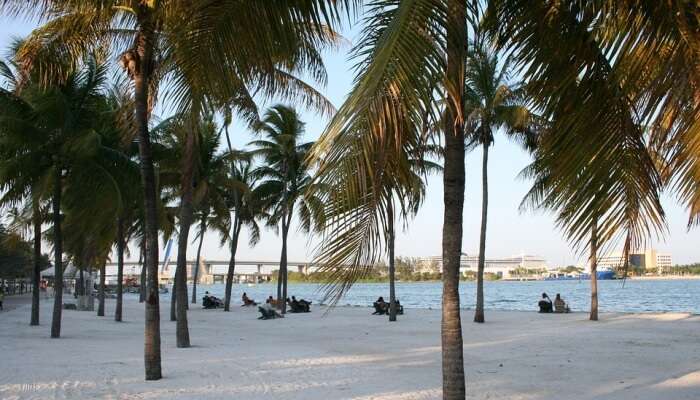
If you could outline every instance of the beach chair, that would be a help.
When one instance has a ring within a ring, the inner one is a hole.
[[[301,307],[301,312],[310,312],[310,306],[312,303],[312,302],[301,299],[303,300],[301,300],[298,301],[300,309]]]
[[[570,311],[569,307],[568,306],[564,301],[560,302],[555,301],[554,304],[554,312],[557,313],[569,313]]]
[[[372,315],[383,315],[387,314],[388,310],[387,305],[389,304],[383,303],[381,304],[377,302],[374,302],[373,304],[375,311]]]
[[[539,300],[538,306],[539,304],[539,313],[552,313],[553,311],[551,302],[543,301],[544,300],[540,301]]]
[[[284,318],[284,315],[277,314],[277,312],[274,308],[270,310],[266,310],[266,309],[260,306],[258,306],[258,311],[260,311],[260,315],[257,319],[267,319]]]

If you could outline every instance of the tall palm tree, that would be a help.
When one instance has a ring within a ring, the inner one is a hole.
[[[442,299],[443,399],[461,399],[465,398],[461,321],[459,310],[459,268],[461,251],[465,176],[464,161],[465,146],[464,129],[464,90],[467,29],[467,16],[473,16],[474,2],[454,0],[442,1],[419,0],[409,1],[374,1],[369,8],[362,39],[353,52],[362,60],[358,65],[356,81],[352,91],[320,139],[314,153],[316,159],[335,158],[333,154],[342,152],[339,137],[357,135],[357,125],[365,123],[367,127],[361,136],[395,136],[393,149],[411,154],[421,142],[425,126],[441,125],[444,138],[444,200],[445,208],[443,231],[443,294]],[[343,255],[345,264],[354,265],[359,271],[366,270],[373,251],[367,249],[359,253]],[[370,213],[358,213],[345,223],[352,232],[359,233],[361,225],[372,226]],[[361,155],[371,155],[373,140],[362,140]],[[396,112],[406,116],[401,125],[394,123]],[[446,104],[446,111],[440,111],[441,104]],[[379,245],[377,242],[368,242],[367,246]],[[355,197],[359,196],[348,191],[347,196]],[[334,236],[327,241],[338,240],[339,236]],[[448,101],[442,103],[440,94]],[[356,180],[350,174],[348,180]]]
[[[476,304],[474,322],[484,323],[484,292],[483,294],[488,203],[488,162],[489,148],[494,142],[494,133],[503,128],[507,135],[522,143],[528,149],[533,150],[535,143],[534,118],[525,103],[522,91],[518,84],[511,84],[510,80],[511,68],[509,58],[500,63],[496,53],[481,41],[475,40],[467,57],[465,88],[465,106],[467,145],[471,148],[480,146],[482,150],[482,207],[477,279]]]
[[[305,126],[294,109],[283,105],[275,105],[266,112],[256,131],[265,138],[253,141],[249,144],[252,148],[251,156],[262,159],[263,164],[253,171],[254,176],[264,180],[258,185],[261,200],[268,213],[267,223],[271,226],[279,226],[282,238],[282,246],[278,276],[277,301],[282,313],[286,313],[287,281],[287,239],[294,213],[295,206],[299,205],[297,215],[301,224],[300,229],[308,232],[311,228],[312,223],[318,224],[320,202],[318,196],[303,196],[313,183],[307,158],[312,142],[301,143],[305,130]]]
[[[309,97],[310,87],[293,77],[295,72],[308,72],[310,76],[323,80],[325,76],[319,50],[333,44],[338,37],[323,24],[338,24],[343,7],[350,5],[351,0],[317,0],[279,4],[201,0],[185,3],[173,0],[136,2],[116,0],[93,3],[33,0],[29,1],[10,0],[3,2],[1,13],[15,15],[25,14],[49,21],[34,32],[20,52],[23,66],[37,70],[46,82],[53,75],[64,75],[85,53],[106,43],[121,51],[124,44],[131,47],[120,55],[122,65],[133,82],[134,98],[134,126],[137,133],[144,195],[145,229],[145,263],[148,273],[144,358],[147,380],[161,379],[158,283],[158,217],[155,175],[148,124],[150,111],[154,105],[160,76],[167,76],[169,71],[177,71],[171,95],[177,102],[177,108],[186,109],[188,78],[194,79],[205,87],[207,92],[225,102],[231,99],[241,99],[253,105],[252,96],[244,84],[251,83],[260,94],[278,93],[289,98],[300,99],[310,105],[328,105],[314,96]],[[70,68],[58,68],[52,60],[67,59]]]
[[[198,224],[198,229],[195,237],[198,241],[197,252],[193,276],[192,303],[196,303],[196,293],[202,247],[204,236],[208,229],[213,229],[222,233],[222,242],[228,238],[228,232],[230,215],[227,203],[229,192],[236,189],[229,175],[229,161],[236,156],[230,152],[218,152],[222,129],[216,126],[210,116],[206,123],[202,124],[200,142],[197,158],[197,167],[195,176],[196,186],[193,198]]]
[[[34,265],[32,276],[32,302],[30,326],[39,326],[40,291],[39,287],[40,283],[41,264],[42,224],[45,214],[42,210],[41,186],[39,182],[27,180],[23,183],[13,182],[18,173],[23,173],[22,169],[16,169],[10,161],[15,156],[13,146],[2,145],[2,139],[0,139],[0,152],[2,152],[2,158],[7,163],[0,163],[0,187],[6,189],[12,186],[28,189],[28,193],[18,189],[12,194],[3,196],[0,200],[0,204],[12,204],[27,199],[31,207],[31,223],[33,231]],[[6,84],[6,90],[11,93],[19,95],[22,79],[19,75],[19,69],[13,59],[5,61],[0,61],[0,73]],[[13,47],[18,47],[20,43],[13,43]]]
[[[441,120],[445,130],[444,176],[445,218],[443,233],[443,392],[445,398],[464,398],[464,385],[461,324],[459,312],[459,261],[461,250],[464,179],[464,138],[463,123],[464,41],[467,37],[466,20],[467,2],[409,1],[387,1],[374,2],[369,10],[363,38],[354,51],[363,61],[359,64],[355,87],[321,138],[315,152],[315,159],[335,158],[336,153],[342,153],[342,137],[357,135],[357,127],[366,124],[360,135],[377,137],[394,136],[394,144],[389,149],[411,153],[421,142],[425,126],[434,126]],[[338,264],[352,265],[360,273],[370,267],[376,251],[370,248],[380,244],[375,241],[367,241],[366,249],[352,254],[338,255]],[[372,213],[358,213],[346,221],[348,233],[341,228],[335,231],[339,235],[356,235],[374,225]],[[440,89],[446,93],[448,110],[440,120],[438,106]],[[362,139],[361,154],[367,155],[373,152],[373,140]],[[367,191],[357,191],[343,194],[352,198]],[[406,117],[400,125],[394,117],[398,113]],[[361,182],[348,183],[348,187],[363,187]],[[327,240],[332,244],[341,236],[334,235]],[[357,198],[350,202],[361,203]],[[345,174],[354,182],[352,175]],[[340,290],[349,286],[342,284]]]
[[[53,232],[55,280],[55,298],[52,322],[51,337],[60,338],[61,325],[63,280],[63,242],[61,205],[65,185],[78,186],[79,181],[74,178],[81,170],[77,167],[92,155],[82,151],[91,145],[97,137],[94,115],[99,112],[102,99],[100,92],[105,82],[106,66],[92,57],[85,60],[81,68],[64,80],[47,87],[43,87],[27,82],[20,95],[6,90],[0,90],[0,99],[3,103],[1,118],[3,122],[3,146],[12,156],[5,160],[5,171],[10,179],[3,182],[9,188],[5,198],[20,197],[36,182],[44,182],[45,193],[51,193]]]
[[[230,176],[236,187],[229,191],[228,202],[231,213],[230,240],[230,257],[226,280],[224,304],[224,311],[230,311],[233,279],[236,265],[236,257],[241,230],[245,226],[248,232],[250,246],[254,246],[260,240],[260,230],[257,221],[265,216],[256,186],[257,180],[254,176],[251,162],[245,159],[232,162]],[[229,151],[232,152],[229,141]]]

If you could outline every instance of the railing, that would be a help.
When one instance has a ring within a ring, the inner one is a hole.
[[[30,279],[2,279],[0,282],[0,288],[1,286],[5,295],[12,295],[28,293],[32,292],[32,285]]]

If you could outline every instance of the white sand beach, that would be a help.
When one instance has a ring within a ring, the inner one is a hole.
[[[143,308],[130,296],[125,303],[125,323],[115,323],[110,316],[97,318],[93,312],[64,311],[63,338],[50,340],[50,302],[43,301],[41,327],[28,327],[29,306],[0,313],[0,399],[204,399],[405,400],[441,398],[440,347],[440,312],[436,310],[410,310],[394,324],[385,317],[372,316],[370,308],[339,308],[325,316],[319,307],[309,314],[290,315],[283,319],[259,321],[255,309],[237,307],[229,313],[192,306],[189,315],[192,349],[176,349],[173,323],[167,320],[167,304],[162,308],[162,347],[164,379],[154,382],[143,381]],[[522,312],[487,312],[487,324],[472,324],[470,311],[463,312],[465,363],[468,399],[700,399],[700,316],[684,314],[603,314],[600,322],[588,322],[586,314],[550,315]],[[112,313],[115,301],[108,299],[107,312]]]

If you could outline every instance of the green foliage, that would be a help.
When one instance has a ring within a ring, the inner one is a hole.
[[[700,275],[700,263],[692,263],[694,264],[682,265],[676,265],[670,268],[669,274],[677,274],[682,275],[680,274],[696,275]]]
[[[33,267],[33,243],[26,241],[20,235],[9,231],[0,223],[0,278],[6,279],[17,278],[30,278]],[[49,259],[47,255],[42,255],[40,262],[42,270],[51,266]]]

